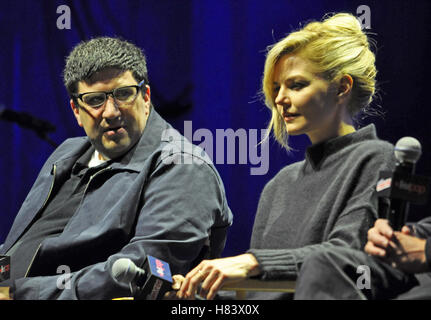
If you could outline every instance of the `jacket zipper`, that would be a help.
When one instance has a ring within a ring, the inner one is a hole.
[[[55,180],[56,172],[56,168],[57,168],[56,164],[53,164],[53,178],[48,195],[45,200],[42,206],[39,211],[40,212],[44,208],[50,197],[52,192]],[[27,277],[29,273],[30,269],[41,246],[41,243],[40,243],[37,248],[37,249],[34,254],[29,265],[25,274],[24,277]]]
[[[25,274],[24,277],[27,277],[30,271],[30,269],[37,255],[42,244],[43,243],[40,243],[37,248],[37,249],[34,254],[29,265]]]
[[[92,175],[91,175],[87,184],[84,190],[83,197],[81,200],[81,202],[78,208],[79,209],[81,205],[85,195],[89,186],[89,185],[93,179],[95,177],[103,172],[107,171],[108,170],[112,169],[111,167],[107,167],[98,171]]]

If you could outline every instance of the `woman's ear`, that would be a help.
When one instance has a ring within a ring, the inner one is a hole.
[[[337,93],[339,97],[342,97],[347,96],[351,93],[353,85],[353,79],[350,75],[346,74],[341,77],[338,84],[338,91]]]

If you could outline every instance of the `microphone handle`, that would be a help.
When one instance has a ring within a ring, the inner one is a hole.
[[[387,218],[391,227],[396,231],[401,231],[402,228],[405,224],[407,219],[409,208],[409,202],[404,200],[391,198],[391,202],[390,204],[390,208],[388,211],[388,216]]]
[[[136,275],[132,281],[132,283],[136,284],[139,287],[143,287],[145,284],[147,279],[147,275],[145,271],[142,269],[138,267],[135,268],[137,268],[137,272]]]
[[[405,224],[408,216],[409,206],[409,202],[405,200],[393,198],[390,201],[390,207],[387,213],[388,217],[387,218],[393,230],[400,231]],[[395,172],[397,172],[412,175],[415,171],[415,163],[403,161],[396,163]]]

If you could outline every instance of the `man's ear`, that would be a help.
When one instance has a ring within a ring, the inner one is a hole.
[[[83,126],[81,121],[80,118],[80,113],[79,106],[75,105],[74,100],[72,99],[70,99],[70,105],[71,107],[76,120],[77,120],[78,125],[81,127]]]
[[[146,116],[148,116],[150,111],[151,105],[151,91],[149,86],[147,85],[145,86],[146,90],[144,94],[144,95],[145,111]]]
[[[144,97],[144,101],[147,102],[149,102],[151,99],[151,93],[150,88],[147,84],[145,87]]]

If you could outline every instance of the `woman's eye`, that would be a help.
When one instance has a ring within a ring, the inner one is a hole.
[[[291,89],[296,90],[302,89],[303,88],[307,86],[307,84],[302,82],[296,82],[291,85]]]

